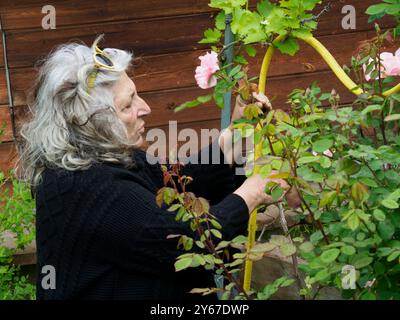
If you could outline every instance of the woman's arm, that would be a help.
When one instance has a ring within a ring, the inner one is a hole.
[[[104,251],[105,257],[125,268],[130,268],[147,272],[153,272],[158,274],[174,272],[173,267],[175,261],[178,256],[186,252],[181,249],[177,249],[178,238],[167,239],[167,235],[186,235],[196,239],[199,236],[190,229],[189,223],[175,221],[176,212],[169,212],[165,207],[159,208],[156,203],[155,195],[140,185],[128,180],[118,181],[117,191],[119,195],[96,233],[96,238],[100,241],[110,241],[104,244],[110,248]],[[245,232],[249,213],[246,203],[238,194],[230,194],[218,204],[211,206],[209,211],[217,218],[222,227],[221,232],[224,240],[230,240],[236,236]]]

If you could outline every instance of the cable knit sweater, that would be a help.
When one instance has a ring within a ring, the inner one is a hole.
[[[162,172],[159,164],[152,165],[147,162],[145,151],[136,150],[132,153],[136,163],[135,169],[126,169],[122,165],[101,163],[93,165],[88,170],[72,171],[47,168],[44,172],[42,183],[36,188],[37,218],[37,238],[38,262],[37,299],[199,299],[200,295],[187,293],[194,287],[215,287],[212,273],[200,267],[175,272],[174,265],[177,256],[186,252],[177,248],[177,238],[167,239],[168,234],[186,234],[193,237],[189,224],[175,221],[175,214],[157,206],[155,199],[157,190],[163,186]],[[242,197],[232,193],[243,181],[243,177],[235,176],[234,171],[227,165],[186,164],[182,173],[195,178],[188,190],[209,200],[211,205],[210,210],[220,221],[224,239],[231,239],[237,235],[245,233],[248,216],[248,209]],[[56,271],[56,289],[42,289],[41,280],[47,273],[40,273],[44,265],[53,265]],[[215,299],[215,294],[205,297]]]

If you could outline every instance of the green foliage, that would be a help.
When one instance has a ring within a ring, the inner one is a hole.
[[[318,296],[314,289],[327,286],[337,288],[345,299],[400,299],[400,182],[400,93],[385,97],[382,93],[398,82],[398,78],[392,77],[381,78],[378,71],[381,66],[379,55],[387,38],[399,34],[400,27],[382,32],[376,24],[377,38],[364,44],[358,56],[351,59],[351,66],[346,68],[347,73],[352,73],[365,93],[355,98],[354,102],[346,106],[340,105],[340,97],[335,91],[322,93],[316,82],[305,90],[295,89],[289,96],[290,111],[286,112],[275,106],[271,112],[264,112],[251,99],[252,83],[247,77],[247,57],[253,57],[256,52],[252,44],[273,45],[286,54],[293,55],[299,50],[298,39],[309,37],[317,24],[311,12],[319,1],[311,0],[282,0],[274,3],[262,0],[254,11],[250,10],[246,1],[211,1],[211,7],[222,9],[215,27],[222,31],[222,16],[232,14],[232,28],[237,59],[231,66],[224,64],[224,53],[228,47],[212,47],[218,51],[223,66],[217,75],[218,83],[214,90],[213,96],[218,106],[222,106],[224,93],[232,89],[248,102],[243,118],[234,125],[239,133],[234,137],[236,141],[254,131],[254,141],[262,146],[262,164],[260,174],[270,177],[272,169],[279,172],[275,178],[285,179],[298,194],[301,202],[296,219],[300,222],[290,229],[290,234],[296,239],[292,241],[286,236],[270,236],[266,242],[258,243],[248,252],[242,247],[243,251],[234,255],[234,261],[225,264],[229,267],[239,268],[246,259],[259,260],[271,251],[278,252],[284,257],[301,255],[302,261],[297,268],[306,275],[300,294],[311,300]],[[366,9],[371,21],[391,14],[399,23],[400,5],[399,0],[385,0]],[[258,292],[241,293],[239,298],[252,298],[267,299],[280,287],[289,283],[284,279],[278,279]],[[177,269],[202,265],[202,261],[193,262],[195,256],[182,256]],[[267,186],[266,190],[276,201],[282,199],[283,190],[275,186]],[[353,288],[345,287],[346,267],[355,270]],[[208,248],[204,242],[212,233],[205,230],[195,242],[200,248]],[[217,251],[227,246],[238,245],[224,239],[216,246]],[[225,260],[214,257],[205,259],[204,266],[208,264],[207,259],[213,262],[212,267],[218,266],[218,262]],[[224,287],[223,297],[229,298],[233,293]],[[213,292],[211,288],[197,290],[203,294]],[[283,36],[283,41],[272,44],[276,36]],[[239,245],[244,245],[247,237],[241,236]],[[238,285],[228,280],[230,285],[240,291]],[[371,81],[365,81],[365,74],[370,74]],[[286,200],[282,202],[285,209],[289,206]],[[212,38],[210,30],[205,38]],[[254,159],[254,154],[250,154],[248,160]]]
[[[30,189],[25,184],[18,181],[13,172],[6,173],[0,172],[0,201],[1,205],[0,214],[0,300],[8,300],[35,299],[35,287],[23,273],[20,267],[13,263],[13,256],[17,250],[22,249],[33,241],[35,237],[34,221],[35,213],[35,205],[30,193]],[[4,246],[2,236],[6,232],[14,235],[15,250]]]
[[[380,19],[386,15],[392,16],[396,21],[397,25],[394,29],[394,36],[397,37],[400,33],[400,1],[398,0],[384,0],[380,3],[374,4],[367,8],[366,12],[369,16],[370,14],[369,21],[370,22],[372,22],[376,20]]]
[[[218,53],[220,68],[214,75],[218,81],[213,93],[181,104],[174,111],[181,111],[188,108],[192,108],[208,102],[212,98],[221,110],[224,106],[224,94],[230,91],[236,92],[242,95],[253,79],[247,79],[246,68],[248,57],[254,57],[258,51],[251,44],[272,45],[273,40],[278,36],[283,36],[282,41],[273,44],[284,54],[294,55],[300,48],[297,38],[301,39],[311,36],[317,25],[316,19],[311,12],[321,0],[282,0],[276,3],[265,0],[259,2],[254,10],[250,10],[246,0],[211,0],[209,6],[222,10],[215,17],[215,28],[209,28],[204,31],[204,36],[198,43],[212,45],[212,50]],[[225,18],[228,13],[232,16],[231,28],[234,38],[232,43],[224,45],[222,41],[225,27]],[[227,64],[226,50],[233,47],[235,57],[233,63]],[[231,70],[237,70],[233,75]]]
[[[169,239],[179,237],[177,244],[178,251],[182,249],[188,252],[179,255],[174,265],[176,272],[195,267],[202,267],[215,273],[224,276],[225,284],[223,288],[192,288],[191,293],[206,295],[217,292],[221,293],[221,299],[248,299],[252,298],[263,299],[268,299],[282,287],[290,286],[294,280],[284,277],[276,280],[271,284],[266,286],[259,291],[245,292],[236,276],[247,257],[254,261],[261,259],[266,252],[277,249],[285,256],[290,256],[296,252],[296,247],[284,236],[273,236],[270,242],[257,244],[250,252],[244,250],[247,241],[247,237],[241,235],[229,240],[223,238],[222,227],[216,218],[209,211],[209,203],[201,197],[196,197],[193,193],[184,191],[191,181],[189,177],[179,175],[180,165],[179,163],[168,168],[163,166],[164,180],[165,186],[158,191],[156,198],[157,203],[160,208],[165,204],[169,206],[168,211],[175,212],[175,220],[189,224],[193,234],[175,235],[169,235]],[[242,251],[235,253],[230,258],[230,251],[233,247]]]
[[[264,130],[265,140],[263,151],[265,158],[280,156],[283,164],[286,160],[291,165],[289,170],[281,168],[280,172],[289,174],[288,180],[302,195],[303,200],[301,220],[314,225],[315,231],[299,248],[302,257],[307,263],[300,267],[308,276],[308,283],[323,286],[335,286],[342,290],[342,270],[345,265],[351,265],[358,271],[357,286],[353,293],[356,298],[362,299],[368,293],[378,299],[396,299],[400,298],[397,288],[400,284],[399,266],[400,262],[399,256],[400,214],[399,208],[400,190],[400,142],[397,132],[398,123],[386,123],[380,132],[372,131],[378,118],[381,124],[388,113],[399,111],[400,105],[398,101],[392,98],[383,99],[379,96],[359,97],[352,106],[338,107],[338,97],[334,92],[330,94],[321,94],[321,90],[314,84],[308,90],[294,90],[290,96],[291,116],[283,117],[275,111],[269,126],[271,130]],[[380,105],[372,112],[363,112],[370,105]],[[330,108],[322,108],[323,103],[327,100],[331,102]],[[273,149],[277,143],[284,145],[282,149]],[[376,274],[376,266],[380,266],[380,273]],[[265,119],[260,119],[261,123],[265,123]],[[365,285],[373,282],[372,286]]]

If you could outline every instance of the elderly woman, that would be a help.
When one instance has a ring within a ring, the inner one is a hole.
[[[31,101],[32,119],[21,129],[25,144],[21,159],[24,178],[31,183],[36,198],[37,210],[37,242],[38,264],[37,295],[39,299],[190,299],[195,295],[188,293],[193,287],[215,287],[212,272],[197,268],[175,272],[174,263],[183,250],[177,249],[177,238],[166,238],[171,234],[192,234],[189,224],[175,221],[175,214],[157,206],[155,198],[158,189],[164,185],[160,164],[150,164],[142,148],[145,119],[152,109],[138,94],[135,84],[126,74],[133,56],[128,52],[109,48],[102,51],[97,46],[97,39],[91,48],[81,44],[62,45],[50,54],[41,67]],[[235,177],[234,167],[227,164],[186,164],[182,173],[194,177],[188,190],[211,201],[210,212],[216,216],[222,226],[223,239],[229,239],[245,232],[249,214],[257,205],[271,201],[264,191],[267,180],[257,176],[246,179]],[[42,267],[52,265],[56,271],[55,288],[43,286]],[[215,140],[209,148],[218,144]]]

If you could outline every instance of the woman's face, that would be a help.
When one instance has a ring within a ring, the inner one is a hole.
[[[129,138],[131,141],[135,141],[139,137],[141,145],[144,141],[142,134],[144,133],[144,123],[143,117],[151,113],[151,109],[143,99],[138,96],[134,82],[130,79],[126,73],[124,72],[119,81],[115,83],[112,89],[114,96],[114,104],[118,116],[125,125],[127,129]]]

